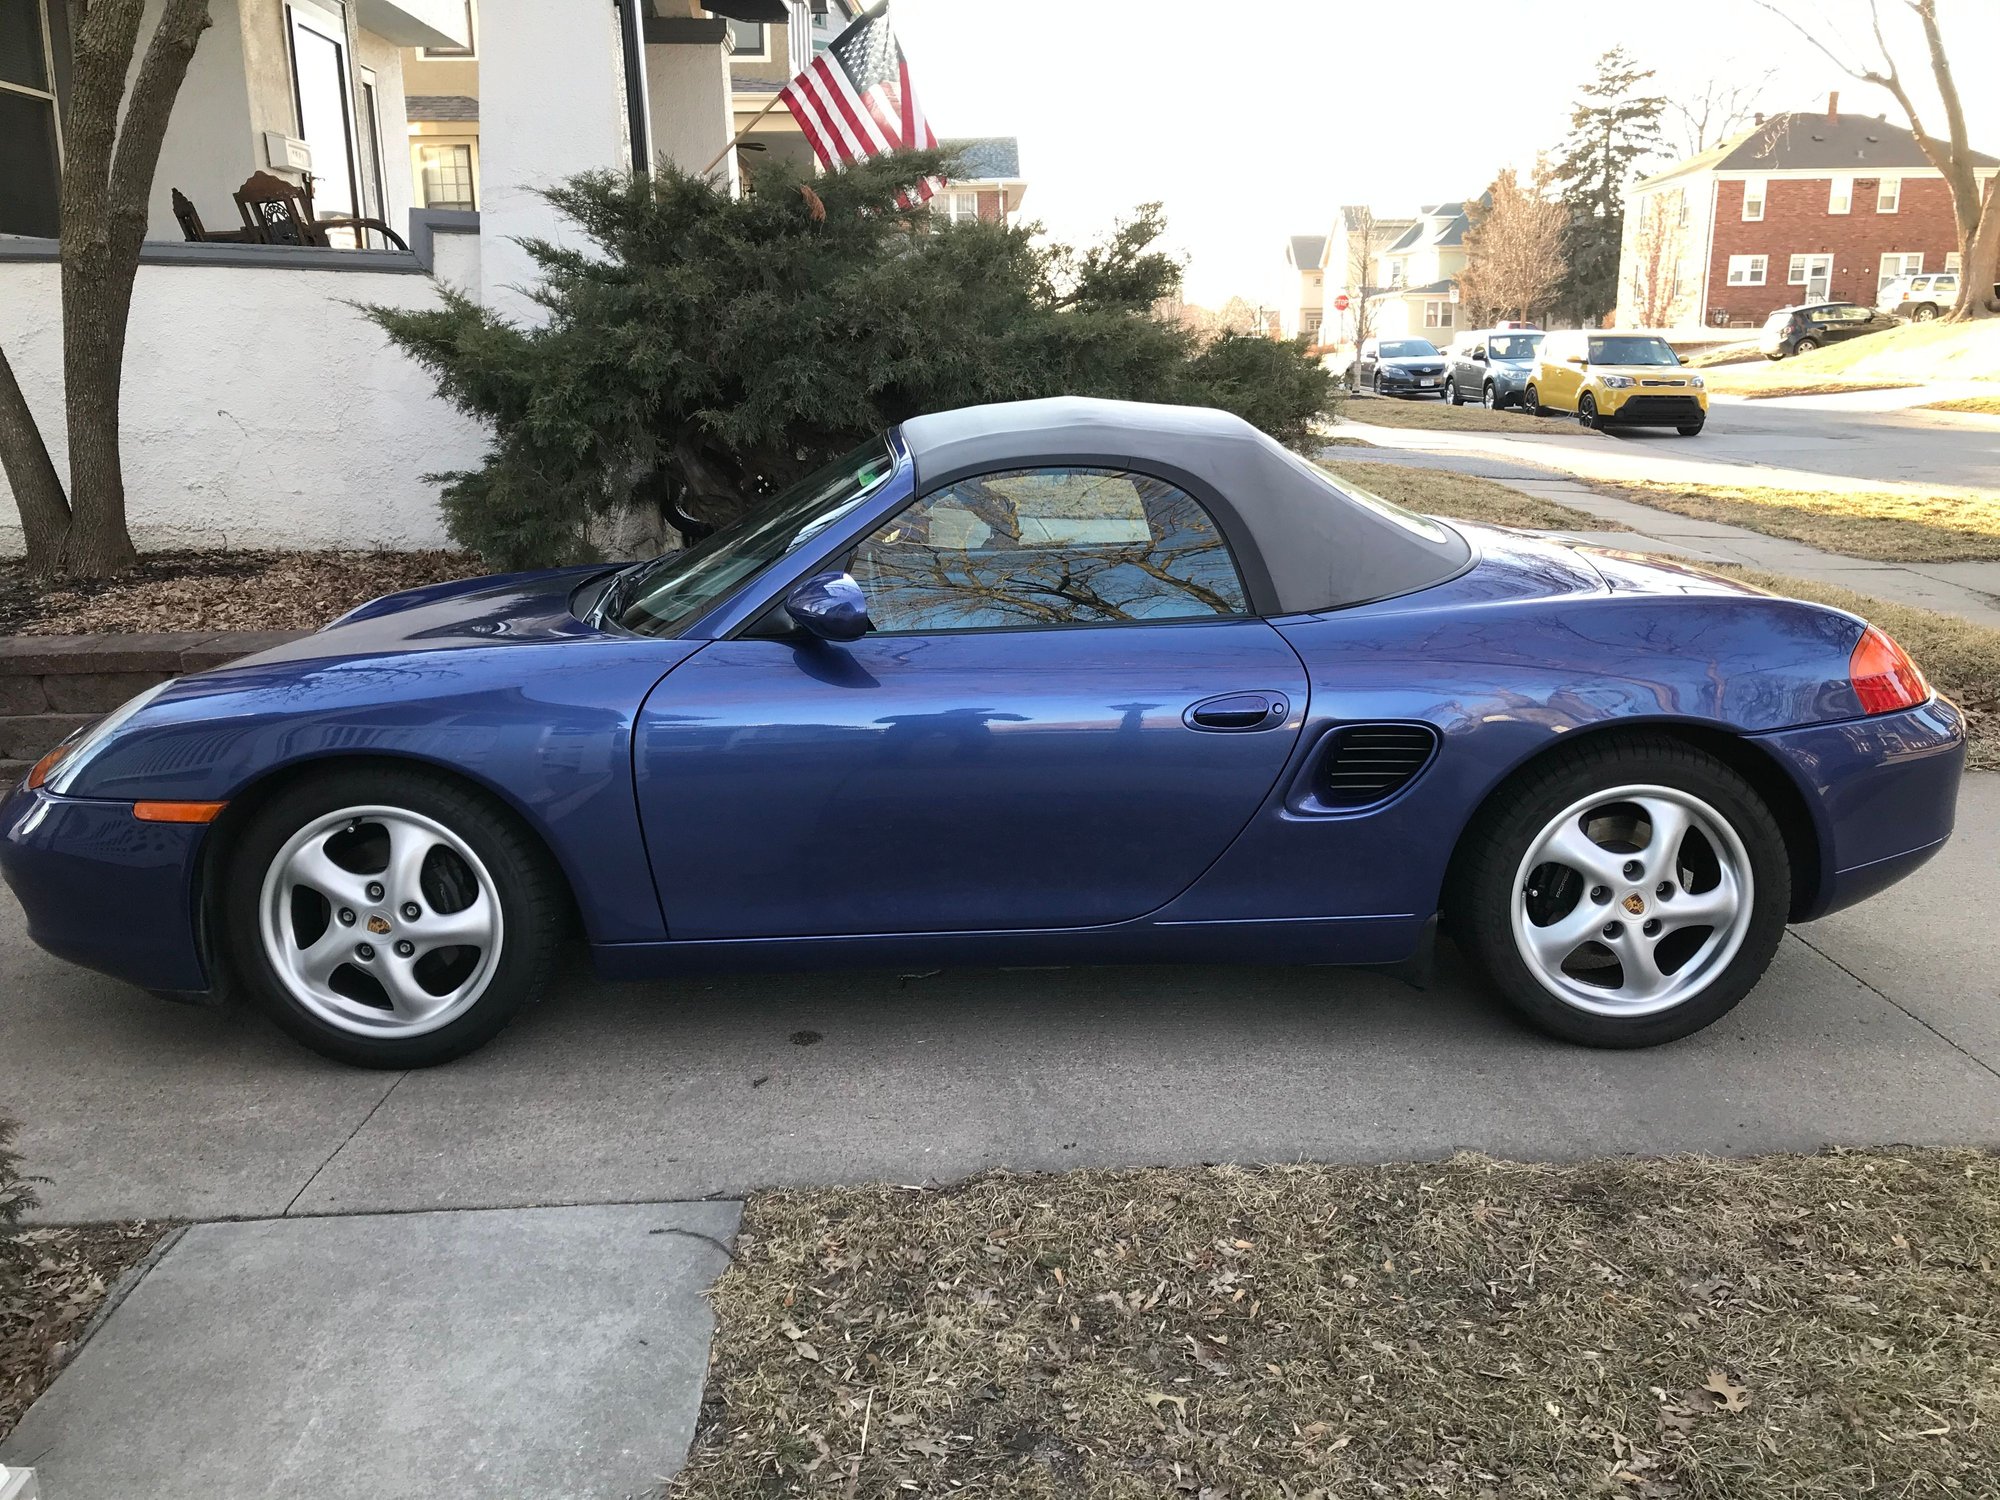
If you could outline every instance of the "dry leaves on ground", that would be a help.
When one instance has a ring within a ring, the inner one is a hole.
[[[171,552],[146,555],[132,571],[103,582],[41,584],[29,579],[19,563],[0,564],[0,633],[40,635],[104,632],[271,631],[316,629],[352,607],[387,593],[475,575],[488,571],[473,553],[438,551]]]
[[[1427,1165],[995,1174],[936,1191],[891,1186],[765,1193],[749,1202],[736,1260],[714,1291],[718,1331],[699,1433],[674,1497],[973,1495],[979,1496],[1446,1497],[1832,1500],[1860,1494],[1991,1494],[2000,1451],[2000,1159],[1976,1152],[1883,1151],[1732,1161],[1693,1158],[1522,1166],[1469,1156]]]

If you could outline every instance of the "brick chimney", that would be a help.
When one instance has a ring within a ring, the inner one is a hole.
[[[1838,108],[1840,96],[1838,91],[1831,91],[1828,97],[1827,120],[1828,125],[1837,125],[1839,114]]]

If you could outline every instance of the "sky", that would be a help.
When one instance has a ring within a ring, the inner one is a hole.
[[[1216,307],[1233,295],[1275,304],[1286,296],[1285,241],[1293,233],[1324,233],[1340,204],[1365,203],[1386,214],[1478,193],[1503,165],[1524,169],[1563,138],[1574,97],[1602,50],[1619,43],[1657,73],[1656,92],[1686,99],[1713,80],[1750,85],[1777,70],[1759,96],[1765,113],[1824,108],[1829,90],[1840,89],[1842,111],[1900,116],[1890,95],[1848,77],[1754,0],[1617,0],[1597,5],[1561,0],[1105,0],[895,0],[891,11],[920,100],[939,136],[1017,135],[1028,189],[1023,212],[1061,239],[1090,241],[1140,202],[1164,201],[1172,246],[1187,257],[1187,299]],[[1938,0],[1975,144],[2000,156],[2000,99],[1990,60],[2000,56],[2000,0]],[[1860,58],[1869,45],[1868,0],[1777,0],[1848,57]],[[1921,42],[1902,0],[1880,0],[1894,46],[1933,131],[1944,130]]]

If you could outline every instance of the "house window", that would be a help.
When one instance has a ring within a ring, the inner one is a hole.
[[[1743,221],[1761,221],[1765,215],[1767,185],[1761,181],[1745,181],[1742,214]]]
[[[1828,210],[1829,215],[1845,215],[1851,212],[1853,194],[1854,178],[1850,175],[1838,175],[1830,178]]]
[[[727,22],[731,61],[754,61],[769,60],[767,26],[761,22],[743,21],[730,18]]]
[[[467,42],[462,46],[424,47],[419,49],[420,56],[426,59],[472,60],[477,58],[476,39],[476,19],[472,0],[464,0],[464,26]]]
[[[472,148],[469,143],[419,146],[418,153],[424,207],[457,210],[470,210],[476,207],[472,163]]]
[[[1878,278],[1878,292],[1890,282],[1904,276],[1910,276],[1922,273],[1924,256],[1921,252],[1893,252],[1882,255],[1879,265]]]
[[[65,0],[0,0],[0,233],[52,237],[58,235],[62,143],[60,97],[67,98],[69,48]]]
[[[1762,286],[1766,283],[1767,259],[1766,255],[1730,255],[1728,264],[1727,283],[1733,286]]]
[[[970,191],[956,191],[940,194],[931,201],[932,213],[954,223],[970,223],[978,221],[978,193]]]
[[[1891,214],[1899,212],[1900,204],[1901,179],[1885,177],[1880,181],[1877,200],[1877,213]]]
[[[1425,318],[1424,327],[1429,328],[1450,328],[1454,326],[1454,306],[1449,300],[1437,299],[1428,299],[1425,304]]]
[[[1804,253],[1791,256],[1788,269],[1788,284],[1807,287],[1806,300],[1823,300],[1829,295],[1833,258],[1831,254]]]
[[[1321,310],[1308,310],[1301,313],[1301,334],[1316,342],[1321,331],[1323,314]]]
[[[1943,270],[1947,273],[1955,274],[1960,270],[1961,262],[1961,256],[1959,251],[1951,251],[1946,254]]]

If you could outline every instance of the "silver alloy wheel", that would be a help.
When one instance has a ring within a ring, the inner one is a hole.
[[[1568,806],[1533,839],[1517,870],[1511,920],[1517,952],[1535,979],[1561,1002],[1601,1016],[1632,1017],[1656,1014],[1692,999],[1726,969],[1742,945],[1754,915],[1754,884],[1748,852],[1730,824],[1710,805],[1686,791],[1655,785],[1630,785],[1593,793]],[[1643,821],[1648,837],[1636,846],[1630,836]]]
[[[1493,383],[1489,381],[1484,385],[1482,395],[1483,405],[1490,410],[1498,410],[1499,404],[1496,389]]]
[[[272,970],[294,1001],[317,1018],[350,1034],[405,1038],[437,1030],[460,1016],[482,996],[495,972],[503,941],[503,920],[494,879],[472,848],[443,824],[408,809],[361,805],[318,817],[287,840],[268,866],[259,901],[260,936]]]

